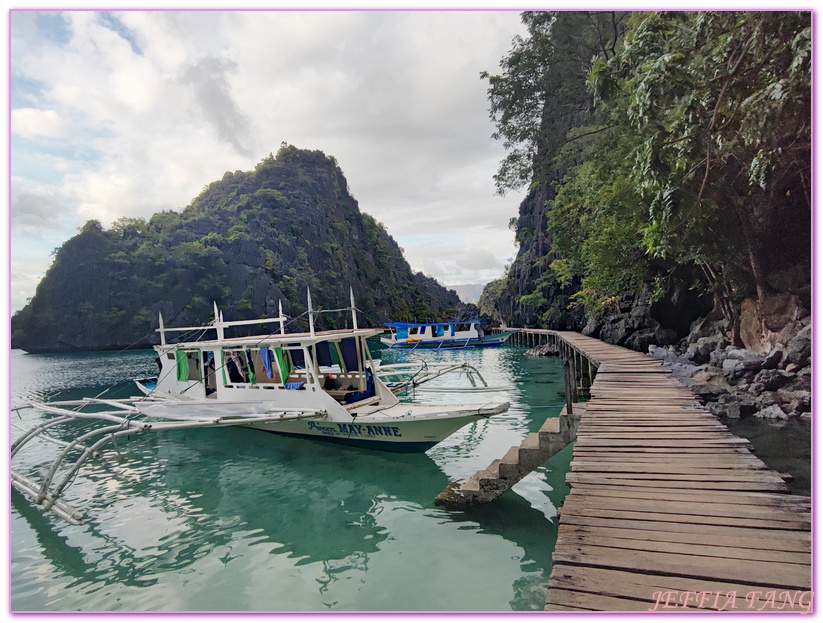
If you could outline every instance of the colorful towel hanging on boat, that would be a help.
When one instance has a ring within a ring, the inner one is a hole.
[[[291,373],[291,366],[289,358],[283,352],[282,348],[278,347],[274,349],[275,355],[281,375],[282,380],[285,381],[288,379]]]
[[[273,377],[271,354],[269,347],[265,346],[260,346],[260,354],[265,372],[265,374],[268,379],[272,379]]]
[[[177,349],[175,352],[177,380],[181,382],[189,381],[189,363],[187,353]]]

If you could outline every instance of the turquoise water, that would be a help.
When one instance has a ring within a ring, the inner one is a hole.
[[[527,358],[519,346],[494,349],[418,353],[383,351],[382,360],[466,361],[479,369],[490,385],[506,387],[501,392],[461,397],[464,401],[509,400],[509,412],[468,426],[424,454],[406,455],[364,450],[236,428],[174,431],[157,435],[137,435],[97,459],[87,464],[63,497],[86,516],[85,524],[73,527],[50,513],[45,514],[13,490],[10,517],[12,611],[82,610],[87,611],[542,611],[556,534],[556,509],[567,491],[564,481],[571,455],[571,446],[493,503],[470,511],[449,511],[434,505],[434,497],[452,480],[466,478],[485,466],[561,410],[562,368],[558,358]],[[153,351],[32,356],[16,350],[10,360],[13,407],[34,398],[67,399],[104,392],[108,398],[138,393],[129,379],[154,374]],[[11,466],[24,472],[46,464],[60,449],[43,441],[22,452]],[[456,402],[459,394],[427,391],[414,396],[419,402]],[[15,426],[26,428],[43,416],[30,410],[11,417]]]

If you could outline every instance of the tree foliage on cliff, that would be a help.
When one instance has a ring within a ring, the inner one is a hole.
[[[362,321],[378,324],[385,320],[451,316],[460,303],[456,295],[420,273],[413,273],[394,240],[380,223],[360,211],[335,160],[318,151],[306,151],[284,144],[276,155],[267,156],[250,172],[235,171],[212,183],[181,212],[157,212],[149,220],[121,218],[106,230],[97,221],[89,221],[76,236],[63,244],[29,304],[12,318],[12,346],[32,351],[123,347],[139,340],[145,343],[161,311],[168,325],[196,326],[211,321],[213,302],[217,302],[227,320],[277,315],[279,299],[288,315],[297,316],[306,311],[306,289],[310,286],[315,309],[338,309],[348,304],[350,285],[354,290]],[[351,316],[342,313],[320,316],[317,327],[344,326]]]
[[[532,265],[531,285],[539,283],[533,268],[548,264],[562,285],[579,279],[578,298],[591,314],[608,305],[623,290],[666,281],[675,267],[693,266],[728,317],[734,319],[741,300],[752,295],[764,306],[773,295],[797,294],[808,300],[803,278],[785,276],[810,262],[811,96],[811,29],[809,12],[654,12],[631,14],[626,33],[587,58],[585,71],[568,72],[568,66],[552,62],[561,44],[570,38],[590,41],[600,29],[584,26],[589,14],[524,13],[524,23],[549,25],[516,44],[504,63],[509,75],[533,76],[538,65],[552,80],[556,93],[572,95],[565,108],[539,101],[520,83],[537,84],[526,79],[492,81],[489,96],[492,115],[511,154],[501,165],[496,181],[506,188],[528,179],[534,187],[549,185],[543,210],[550,247],[536,257],[530,250],[541,232],[525,236],[517,260]],[[560,128],[551,115],[577,110],[576,122]],[[581,114],[581,83],[592,98],[588,115]],[[527,226],[520,214],[518,234]],[[611,21],[622,24],[622,14]]]
[[[556,273],[551,264],[557,256],[552,232],[547,227],[546,202],[553,200],[569,170],[581,162],[585,151],[604,129],[594,126],[594,100],[586,85],[592,58],[612,58],[629,14],[625,12],[602,11],[598,12],[525,12],[522,17],[528,31],[528,37],[516,37],[510,54],[501,60],[501,75],[481,74],[489,83],[490,114],[497,127],[496,135],[510,152],[501,164],[495,179],[499,193],[529,185],[529,194],[515,223],[520,250],[507,276],[504,296],[508,299],[506,318],[511,323],[566,326],[573,320],[566,306],[576,287]]]

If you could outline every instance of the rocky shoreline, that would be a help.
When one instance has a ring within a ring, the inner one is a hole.
[[[784,421],[792,418],[811,419],[811,323],[807,317],[800,328],[785,344],[777,343],[769,352],[761,353],[732,346],[720,331],[709,336],[695,337],[700,330],[698,322],[692,336],[697,338],[693,341],[686,339],[677,346],[661,347],[653,344],[648,346],[649,355],[661,360],[672,369],[674,375],[695,393],[713,415],[735,419],[753,417],[771,421]],[[547,344],[529,350],[526,354],[538,356],[555,354],[554,349]]]
[[[684,354],[678,354],[674,347],[649,346],[649,354],[662,360],[671,367],[676,377],[693,391],[714,415],[732,418],[754,417],[775,420],[784,420],[794,417],[811,418],[811,325],[806,325],[785,345],[778,344],[768,353],[759,353],[735,347],[723,341],[707,353],[691,346]],[[696,363],[707,355],[708,362]]]

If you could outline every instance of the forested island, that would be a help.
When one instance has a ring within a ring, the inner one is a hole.
[[[453,317],[460,304],[458,296],[422,273],[414,273],[385,227],[363,212],[349,192],[344,174],[333,157],[283,144],[276,156],[268,155],[251,172],[235,171],[208,185],[184,210],[158,212],[149,219],[121,218],[106,230],[97,221],[88,221],[79,233],[57,249],[54,261],[30,302],[11,318],[12,347],[32,352],[113,349],[152,343],[160,312],[169,326],[198,326],[212,321],[214,301],[229,320],[277,316],[280,300],[287,315],[297,318],[307,310],[307,287],[311,290],[314,309],[338,309],[349,305],[349,287],[354,290],[363,320],[376,326],[388,319]],[[351,314],[339,312],[318,317],[317,328],[345,327]],[[288,327],[293,331],[306,329],[306,317]]]

